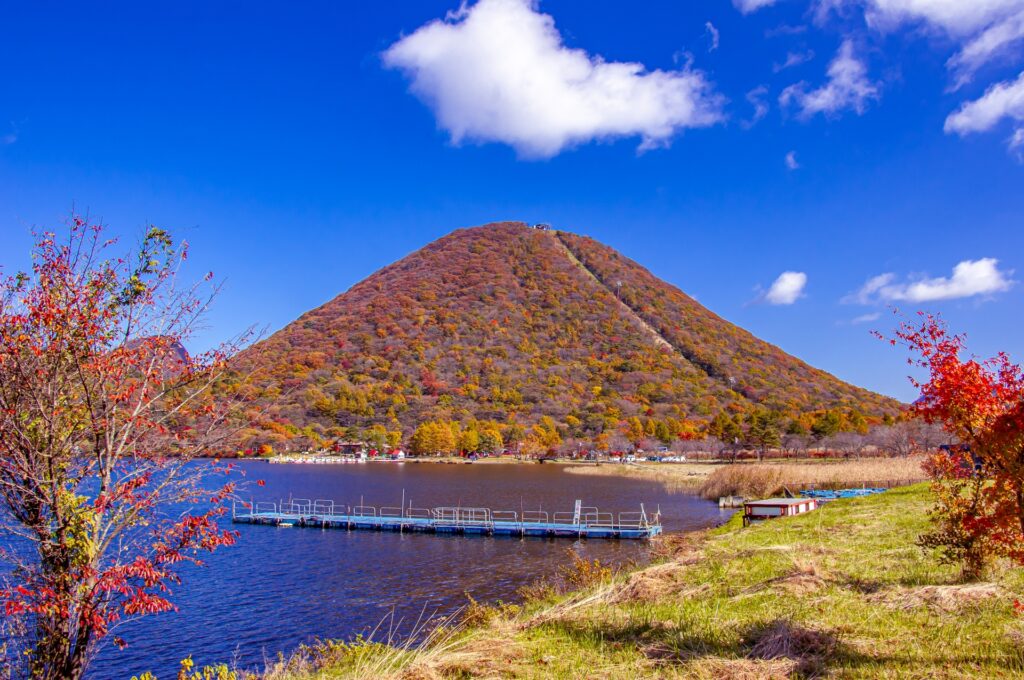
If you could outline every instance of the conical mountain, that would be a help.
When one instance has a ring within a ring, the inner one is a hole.
[[[253,400],[266,408],[263,419],[284,435],[309,426],[317,432],[379,424],[409,433],[418,423],[433,419],[517,421],[528,425],[547,415],[582,436],[593,435],[631,417],[665,418],[699,424],[724,409],[743,411],[759,405],[794,416],[824,409],[850,409],[872,417],[897,411],[896,401],[843,382],[713,314],[681,291],[655,277],[642,266],[594,240],[568,233],[533,229],[522,223],[505,222],[455,231],[379,271],[243,353],[236,363],[241,370],[254,371]]]

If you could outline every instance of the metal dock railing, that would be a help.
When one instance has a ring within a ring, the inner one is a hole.
[[[286,501],[249,503],[240,508],[237,503],[232,506],[232,520],[237,523],[364,530],[530,537],[545,537],[647,539],[662,533],[659,511],[649,517],[642,504],[639,512],[601,512],[595,507],[585,507],[577,500],[573,512],[550,513],[541,510],[505,511],[479,507],[448,506],[432,508],[374,506],[338,504],[331,500],[291,499]]]

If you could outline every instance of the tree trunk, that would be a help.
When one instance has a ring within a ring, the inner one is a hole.
[[[72,559],[65,545],[61,542],[57,548],[41,548],[41,562],[43,566],[44,579],[56,592],[54,600],[68,610],[66,616],[55,614],[40,616],[36,622],[36,643],[31,656],[30,668],[32,680],[80,680],[84,675],[91,636],[90,630],[85,626],[78,626],[76,631],[75,590],[85,584],[72,582],[70,576]]]
[[[46,617],[37,624],[38,641],[32,654],[31,667],[31,677],[35,680],[81,680],[85,670],[85,650],[88,646],[78,639],[73,647],[68,620],[55,617]]]

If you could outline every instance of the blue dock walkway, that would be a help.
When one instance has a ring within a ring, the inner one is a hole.
[[[663,532],[659,514],[649,517],[641,504],[641,512],[604,513],[593,507],[584,507],[578,500],[573,512],[550,514],[544,511],[497,511],[486,508],[459,507],[415,508],[341,505],[329,500],[294,499],[289,501],[253,503],[242,509],[232,506],[232,520],[237,523],[360,530],[519,537],[631,539],[649,539]]]

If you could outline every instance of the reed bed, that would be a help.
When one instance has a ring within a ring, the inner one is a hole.
[[[787,488],[794,491],[800,488],[844,488],[856,486],[900,486],[922,481],[926,478],[921,466],[923,459],[917,456],[904,458],[876,458],[838,462],[797,464],[791,463],[740,463],[717,467],[700,485],[699,492],[704,498],[714,499],[726,496],[737,496],[756,498],[774,495]]]
[[[785,488],[845,488],[853,486],[902,486],[926,480],[922,467],[923,457],[913,456],[904,458],[869,458],[845,461],[804,460],[787,462],[689,463],[654,463],[583,465],[564,466],[566,473],[593,476],[621,476],[648,479],[661,483],[668,489],[683,492],[696,492],[706,498],[716,499],[723,496],[763,497],[779,493]]]
[[[591,476],[622,476],[649,479],[660,482],[669,490],[692,491],[698,488],[707,478],[713,470],[721,468],[721,465],[706,463],[638,463],[634,464],[570,465],[564,467],[567,473]]]

